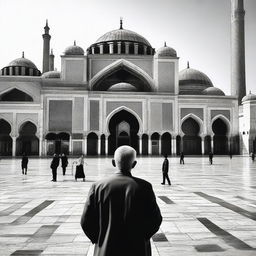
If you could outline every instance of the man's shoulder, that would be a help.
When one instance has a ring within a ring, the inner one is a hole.
[[[128,176],[112,175],[112,176],[101,179],[95,182],[94,182],[93,186],[96,188],[102,188],[108,186],[108,185],[119,184],[123,182],[127,184],[128,183],[135,183],[139,186],[147,187],[151,187],[153,185],[147,181],[143,179],[133,176]],[[121,180],[124,179],[123,181]]]

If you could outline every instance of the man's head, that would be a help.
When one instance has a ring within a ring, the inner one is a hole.
[[[137,162],[136,161],[136,152],[132,147],[128,146],[122,146],[118,148],[117,148],[114,154],[114,158],[112,161],[113,166],[118,168],[121,172],[130,172],[131,169],[134,168]]]

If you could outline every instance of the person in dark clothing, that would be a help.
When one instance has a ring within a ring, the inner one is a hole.
[[[213,153],[211,152],[209,152],[209,161],[212,166],[213,160]]]
[[[184,164],[184,153],[182,151],[180,154],[180,164]]]
[[[253,163],[255,159],[255,154],[256,153],[252,152],[251,156]]]
[[[151,184],[145,180],[132,176],[131,169],[135,167],[136,163],[136,151],[129,146],[121,146],[115,152],[114,159],[112,163],[118,170],[114,175],[99,181],[93,184],[89,192],[81,219],[81,226],[85,234],[95,245],[93,256],[151,256],[151,250],[150,239],[158,230],[162,221],[162,218]]]
[[[167,155],[165,155],[164,158],[165,158],[163,163],[162,166],[163,182],[160,184],[165,185],[165,180],[167,179],[168,184],[171,185],[171,183],[168,175],[169,167],[169,161],[167,157]]]
[[[61,162],[63,171],[63,175],[65,175],[66,171],[66,167],[68,166],[68,159],[66,155],[64,154],[62,154],[61,158]]]
[[[51,162],[50,168],[52,169],[52,181],[55,182],[57,181],[57,169],[59,165],[59,156],[56,154],[55,153]]]
[[[28,162],[28,158],[24,152],[22,158],[21,162],[22,174],[28,175],[27,174]]]
[[[230,151],[229,154],[230,159],[232,159],[233,155],[232,156],[232,151]]]

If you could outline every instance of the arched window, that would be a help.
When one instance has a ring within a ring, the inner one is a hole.
[[[33,102],[33,98],[31,96],[24,92],[15,88],[16,89],[13,89],[1,95],[0,96],[0,101],[21,101],[21,102],[25,101],[29,102]]]

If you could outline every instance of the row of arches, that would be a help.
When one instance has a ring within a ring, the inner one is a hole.
[[[11,156],[13,153],[13,145],[15,142],[15,155],[21,155],[25,153],[29,155],[38,155],[39,153],[39,140],[36,135],[37,129],[35,125],[31,122],[29,121],[22,124],[19,130],[19,135],[13,142],[13,139],[10,134],[11,134],[11,126],[8,122],[3,119],[0,119],[0,155],[5,156]]]

